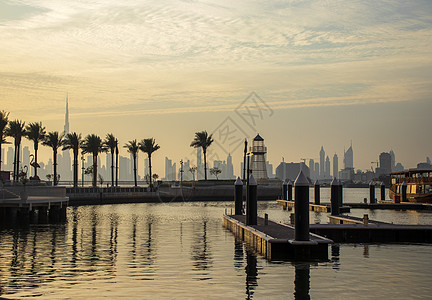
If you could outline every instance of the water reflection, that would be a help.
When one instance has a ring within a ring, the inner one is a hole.
[[[245,269],[246,275],[246,299],[252,299],[253,294],[255,289],[258,285],[257,281],[258,277],[257,261],[257,257],[256,256],[252,251],[247,249],[246,252],[246,265]]]
[[[363,255],[365,258],[369,258],[369,245],[364,245],[363,248]]]
[[[330,262],[334,263],[332,268],[338,270],[340,267],[340,261],[339,263],[340,257],[340,245],[338,244],[332,244],[331,247],[331,255]]]
[[[294,291],[294,298],[297,299],[310,299],[309,291],[310,289],[310,264],[308,263],[296,263],[295,266],[295,270]]]
[[[234,246],[234,267],[238,269],[241,269],[243,266],[244,255],[243,250],[243,243],[241,240],[237,239],[235,239]]]
[[[198,232],[194,234],[194,242],[192,245],[192,257],[194,269],[203,271],[208,269],[212,267],[212,256],[211,249],[208,242],[207,231],[207,225],[208,221],[204,218],[202,225],[202,233]],[[202,274],[207,276],[208,271]],[[208,279],[207,277],[203,279]]]

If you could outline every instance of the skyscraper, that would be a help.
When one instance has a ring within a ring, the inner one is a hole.
[[[329,156],[326,156],[325,167],[325,177],[326,179],[330,178],[330,165],[331,167]]]
[[[226,162],[227,166],[226,177],[228,179],[230,179],[234,178],[233,169],[232,157],[229,152],[227,159],[227,164]]]
[[[396,165],[395,158],[395,154],[393,150],[390,150],[389,155],[390,153],[391,159],[391,171],[394,171]]]
[[[315,173],[314,170],[314,166],[315,164],[313,159],[310,159],[309,161],[310,177],[312,179],[316,179]]]
[[[59,173],[61,177],[60,180],[70,180],[72,179],[71,162],[70,150],[63,150],[61,154],[59,157],[58,163],[59,167]],[[68,96],[67,94],[66,101],[65,118],[64,133],[65,137],[69,132],[69,119],[68,100]]]
[[[338,178],[338,157],[336,153],[335,153],[333,157],[333,176],[334,178]]]
[[[353,169],[353,155],[352,142],[350,146],[348,149],[344,154],[344,168],[347,169]]]
[[[320,152],[320,170],[319,177],[321,178],[325,178],[325,152],[322,145]]]

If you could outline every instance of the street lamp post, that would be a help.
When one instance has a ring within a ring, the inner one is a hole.
[[[85,160],[84,155],[81,156],[82,164],[82,187],[84,187],[84,179],[85,169],[84,164]]]
[[[180,176],[181,178],[180,182],[180,186],[182,186],[182,183],[183,171],[184,173],[183,168],[183,160],[180,160],[181,167],[180,172]]]

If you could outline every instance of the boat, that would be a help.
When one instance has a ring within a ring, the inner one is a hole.
[[[406,197],[406,202],[423,203],[432,203],[432,175],[431,177],[432,170],[409,169],[411,170],[390,173],[391,180],[390,181],[389,197],[396,203],[402,202],[402,186],[404,182],[407,186]]]

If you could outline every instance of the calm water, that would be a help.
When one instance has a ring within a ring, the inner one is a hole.
[[[330,248],[329,261],[312,263],[270,262],[254,254],[222,227],[221,217],[226,207],[229,212],[233,205],[225,202],[197,203],[107,205],[68,208],[68,223],[63,225],[38,225],[23,229],[1,229],[0,234],[0,295],[7,298],[38,297],[63,298],[94,298],[107,297],[184,299],[189,298],[241,298],[303,299],[309,295],[313,299],[432,299],[432,262],[430,245],[375,245],[347,244],[335,245]],[[353,210],[353,215],[369,214],[371,218],[397,223],[432,224],[432,213]],[[284,211],[273,202],[259,202],[259,214],[268,213],[272,220],[288,222],[290,212]],[[345,189],[345,201],[360,202],[369,194],[367,190]],[[311,223],[327,223],[327,213],[310,213]],[[326,191],[322,190],[324,200]]]

